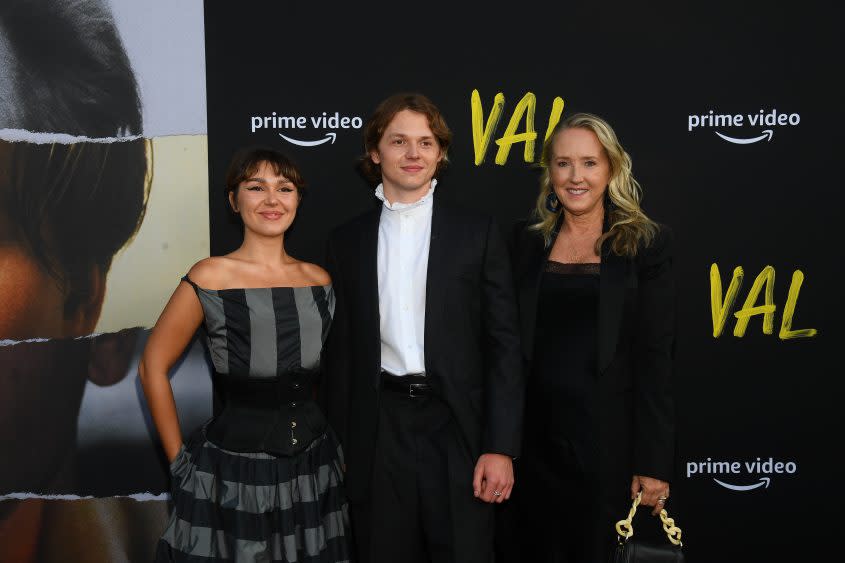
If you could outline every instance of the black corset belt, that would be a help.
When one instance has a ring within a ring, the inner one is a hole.
[[[316,372],[308,370],[291,370],[275,378],[263,378],[225,375],[217,373],[213,375],[214,390],[216,402],[215,417],[206,430],[206,437],[217,446],[237,452],[263,452],[281,456],[291,456],[303,450],[315,439],[326,431],[326,420],[314,400],[314,388],[317,378]]]
[[[234,376],[214,373],[213,378],[214,387],[217,398],[225,404],[247,406],[258,409],[266,408],[272,410],[278,409],[280,405],[294,401],[304,401],[313,399],[315,385],[317,376],[316,372],[304,370],[291,370],[275,378],[265,378]]]

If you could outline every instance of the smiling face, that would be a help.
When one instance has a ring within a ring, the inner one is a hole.
[[[552,186],[565,211],[573,215],[582,215],[603,210],[603,200],[611,175],[610,163],[605,150],[594,132],[584,128],[567,128],[558,133],[552,144],[549,162],[549,173]]]
[[[233,209],[240,214],[246,230],[262,236],[273,237],[282,235],[290,226],[295,217],[300,199],[300,192],[293,182],[274,170],[273,165],[267,162],[261,162],[253,173],[240,183],[236,191],[229,192],[229,199]]]
[[[374,163],[380,165],[385,195],[389,201],[411,203],[423,196],[428,189],[432,178],[443,155],[440,145],[432,131],[427,118],[424,114],[410,110],[402,110],[395,115],[386,128],[375,150],[370,151],[370,157]]]

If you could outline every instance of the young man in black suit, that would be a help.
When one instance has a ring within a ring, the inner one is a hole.
[[[458,563],[489,562],[493,549],[493,506],[509,498],[513,483],[512,459],[520,449],[523,394],[517,313],[507,251],[498,227],[490,217],[453,206],[435,194],[436,176],[445,167],[451,134],[437,107],[421,94],[401,94],[383,100],[365,127],[364,171],[376,184],[377,207],[335,230],[330,239],[328,261],[337,300],[335,323],[327,345],[325,409],[344,446],[348,468],[346,479],[358,552],[362,562],[385,563],[428,561]]]

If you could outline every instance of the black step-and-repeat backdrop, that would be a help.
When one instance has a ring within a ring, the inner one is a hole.
[[[710,6],[677,6],[669,11],[591,7],[554,2],[468,7],[458,3],[362,4],[340,9],[317,2],[299,9],[286,2],[205,3],[212,254],[230,252],[239,242],[238,227],[228,219],[223,192],[225,168],[234,149],[246,144],[280,147],[302,164],[310,187],[289,240],[289,250],[302,259],[320,262],[329,229],[373,205],[372,193],[354,168],[362,149],[362,123],[382,98],[399,91],[422,91],[442,108],[454,133],[451,164],[437,190],[442,196],[496,215],[504,228],[529,213],[538,191],[537,161],[546,133],[558,119],[578,110],[605,116],[633,158],[635,174],[644,188],[644,208],[654,219],[672,226],[678,235],[679,341],[676,375],[679,425],[677,468],[669,510],[684,530],[689,560],[715,562],[808,560],[811,554],[834,553],[834,523],[842,496],[837,462],[841,428],[842,265],[841,234],[843,183],[840,165],[843,87],[840,82],[842,43],[831,14],[811,13],[807,7],[715,10]]]

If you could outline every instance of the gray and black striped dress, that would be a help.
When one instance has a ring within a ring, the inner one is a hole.
[[[331,286],[287,287],[210,290],[197,286],[186,276],[183,280],[195,289],[203,309],[207,343],[214,366],[213,383],[215,399],[214,417],[188,439],[171,465],[173,512],[157,547],[157,561],[201,562],[230,561],[342,562],[350,560],[348,508],[343,487],[342,454],[337,439],[313,399],[322,348],[334,313],[334,296]]]

